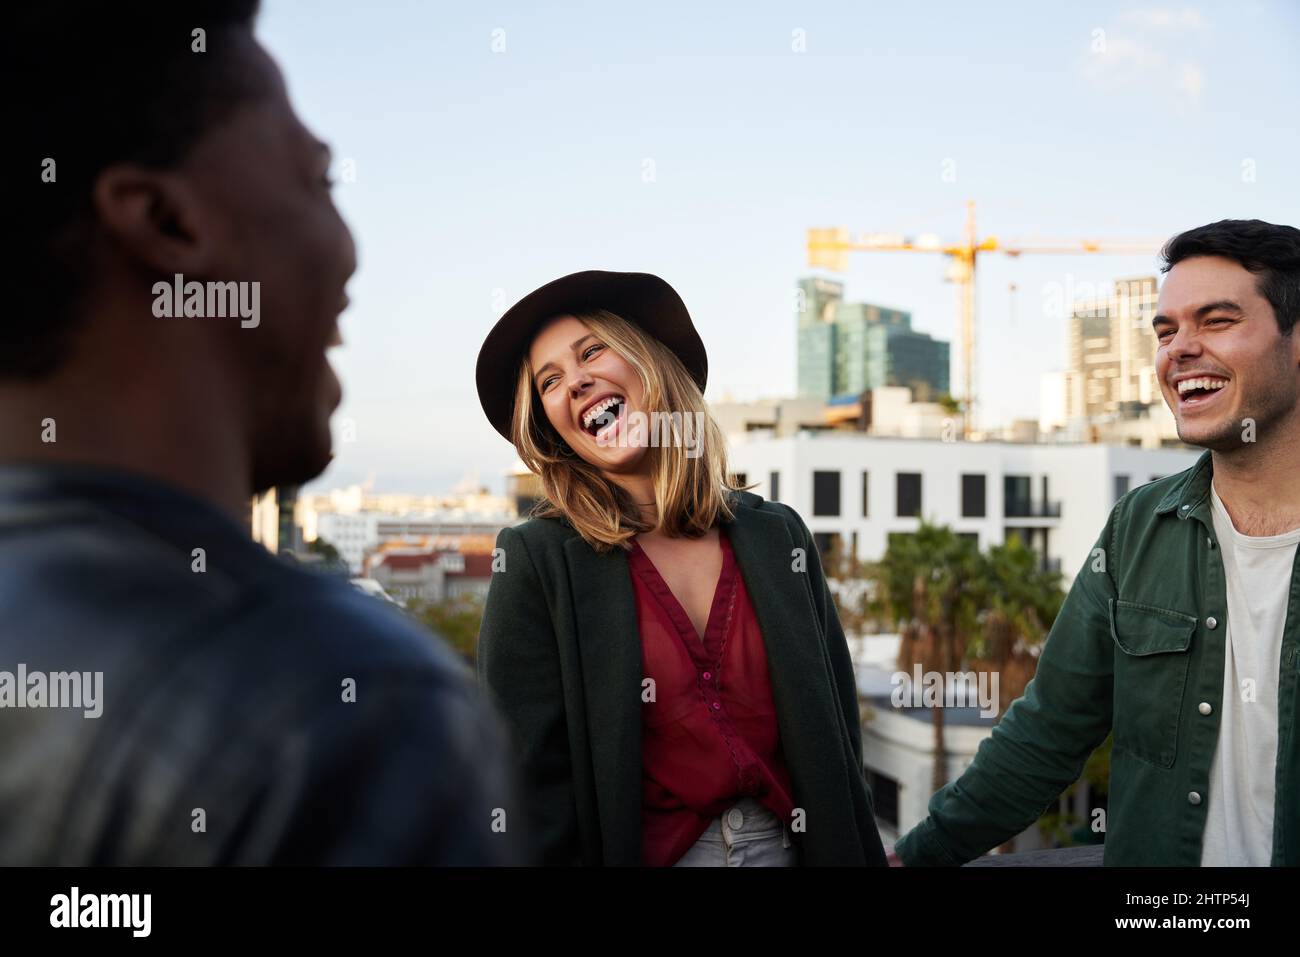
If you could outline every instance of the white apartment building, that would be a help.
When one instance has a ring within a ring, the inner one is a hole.
[[[378,525],[380,515],[368,512],[325,512],[317,515],[315,522],[317,537],[333,546],[354,575],[361,573],[365,553],[379,544]]]
[[[1067,587],[1090,553],[1114,503],[1130,489],[1190,467],[1200,455],[1197,451],[1086,444],[1056,445],[887,438],[851,432],[805,432],[786,438],[758,437],[731,446],[731,470],[762,497],[791,505],[806,522],[824,553],[835,538],[860,559],[871,561],[884,557],[890,535],[915,533],[922,518],[973,538],[981,550],[1017,536],[1038,553],[1044,566],[1062,571]]]

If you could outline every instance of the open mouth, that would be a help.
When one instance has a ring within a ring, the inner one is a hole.
[[[596,437],[608,427],[613,425],[616,421],[625,404],[625,398],[619,395],[613,395],[600,400],[585,412],[582,418],[582,428],[589,436]]]
[[[1176,383],[1180,407],[1195,407],[1211,401],[1227,386],[1229,380],[1216,376],[1207,376],[1182,380]]]

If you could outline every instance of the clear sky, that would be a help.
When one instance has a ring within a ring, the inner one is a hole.
[[[349,484],[373,474],[379,490],[439,492],[471,472],[497,491],[514,451],[486,423],[474,390],[474,363],[484,335],[504,309],[538,285],[569,272],[592,268],[654,272],[682,293],[710,353],[710,400],[790,393],[795,387],[794,281],[805,274],[804,230],[817,225],[958,239],[967,198],[977,201],[980,234],[1006,238],[1153,239],[1220,218],[1255,218],[1300,225],[1300,136],[1294,114],[1300,95],[1300,3],[1289,0],[1178,4],[1030,2],[431,3],[264,0],[259,35],[280,64],[301,117],[356,173],[334,195],[358,242],[360,261],[342,326],[347,345],[331,354],[347,393],[334,430],[349,422],[353,440],[336,443],[336,460],[314,487]],[[978,282],[980,398],[984,423],[1038,415],[1040,375],[1064,365],[1063,290],[1155,271],[1155,257],[984,256]],[[909,309],[916,328],[956,342],[956,301],[940,255],[868,253],[851,257],[846,298]]]

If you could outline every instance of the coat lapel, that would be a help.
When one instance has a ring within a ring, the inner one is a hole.
[[[806,547],[794,541],[786,521],[777,513],[739,504],[734,508],[736,519],[727,528],[763,637],[782,746],[792,778],[795,804],[806,811],[805,849],[810,862],[848,862],[861,853],[855,842],[859,827],[852,813],[851,786],[841,733],[842,715],[811,596],[808,570],[798,570],[794,549]]]
[[[642,658],[634,593],[625,552],[617,548],[600,555],[576,535],[565,543],[582,675],[582,692],[585,700],[601,834],[603,863],[636,865],[641,862],[641,814],[642,792],[641,749],[641,702]]]

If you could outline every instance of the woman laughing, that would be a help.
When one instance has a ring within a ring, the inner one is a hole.
[[[541,481],[545,499],[528,522],[502,531],[479,639],[479,677],[507,718],[521,763],[523,808],[507,810],[507,828],[549,864],[684,866],[884,865],[885,860],[862,767],[858,702],[850,656],[810,532],[792,509],[739,489],[729,478],[723,437],[703,401],[708,358],[683,301],[665,281],[647,274],[588,271],[551,281],[513,306],[490,331],[477,360],[477,387],[486,416]]]

